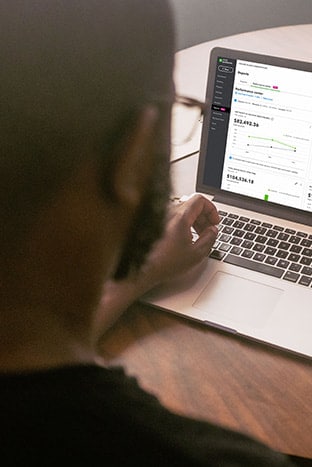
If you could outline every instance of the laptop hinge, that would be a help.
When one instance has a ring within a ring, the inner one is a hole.
[[[260,213],[274,217],[281,218],[306,225],[312,226],[312,217],[311,213],[307,213],[303,211],[299,211],[295,209],[274,204],[252,198],[248,199],[240,197],[239,195],[233,196],[233,192],[229,195],[219,192],[213,197],[213,201],[220,203],[225,204],[252,211],[256,213]]]

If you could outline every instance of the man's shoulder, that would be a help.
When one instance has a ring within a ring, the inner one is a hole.
[[[8,377],[0,376],[2,421],[6,427],[4,439],[8,452],[23,456],[31,453],[35,456],[39,447],[52,454],[55,459],[77,459],[93,465],[105,462],[111,465],[143,465],[195,465],[222,465],[287,466],[282,457],[259,443],[243,435],[203,421],[195,420],[172,413],[159,403],[157,398],[141,389],[135,378],[127,376],[121,368],[102,368],[93,366],[63,368],[41,372]]]
[[[13,412],[17,417],[19,412],[37,413],[41,415],[45,410],[55,416],[76,411],[86,413],[98,408],[98,419],[103,411],[106,418],[113,406],[116,414],[118,413],[117,409],[120,405],[120,411],[133,409],[136,404],[160,405],[155,397],[141,389],[137,382],[136,378],[128,376],[121,367],[107,368],[91,365],[64,367],[33,372],[26,372],[18,374],[0,374],[0,407],[6,412]]]

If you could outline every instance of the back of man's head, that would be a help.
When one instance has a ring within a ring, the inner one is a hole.
[[[166,0],[68,0],[61,2],[53,0],[7,0],[0,3],[1,66],[0,71],[0,175],[1,249],[9,249],[27,229],[41,206],[49,200],[84,156],[84,149],[98,153],[98,157],[109,158],[111,151],[100,151],[116,132],[129,112],[149,100],[166,99],[171,91],[171,78],[174,45],[170,11]]]

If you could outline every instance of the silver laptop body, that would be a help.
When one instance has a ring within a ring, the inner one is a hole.
[[[211,51],[206,96],[209,107],[204,117],[197,173],[196,191],[204,194],[216,204],[221,216],[220,230],[217,241],[207,261],[196,271],[181,279],[154,290],[142,299],[157,307],[212,326],[310,358],[312,357],[312,63],[308,63],[228,49],[216,48]]]

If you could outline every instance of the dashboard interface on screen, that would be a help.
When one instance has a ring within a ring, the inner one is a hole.
[[[217,187],[225,191],[307,211],[312,211],[312,64],[303,64],[311,70],[298,69],[298,62],[294,62],[290,67],[269,63],[271,58],[263,56],[263,63],[245,58],[235,58],[221,54],[216,56],[210,66],[214,67],[210,93],[207,98],[212,103],[208,118],[205,122],[207,136],[204,148],[206,161],[204,166],[203,181],[204,185]]]

